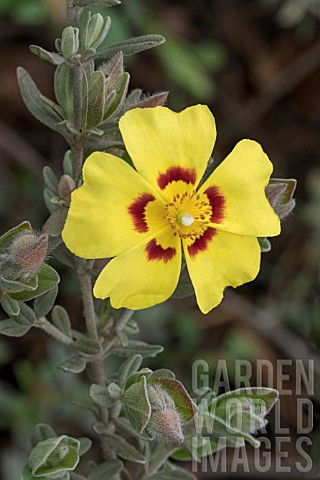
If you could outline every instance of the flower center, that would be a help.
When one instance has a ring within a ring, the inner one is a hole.
[[[208,198],[206,194],[199,194],[194,190],[189,190],[185,188],[185,185],[176,185],[176,191],[173,192],[170,202],[165,205],[166,217],[170,224],[174,232],[174,235],[179,235],[180,238],[188,238],[192,240],[198,239],[209,226],[212,209]]]
[[[194,222],[194,217],[189,213],[184,211],[180,211],[177,215],[177,221],[182,225],[187,227],[193,224]]]

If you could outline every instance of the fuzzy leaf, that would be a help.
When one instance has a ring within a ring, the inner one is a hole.
[[[80,442],[73,438],[64,435],[60,437],[49,438],[37,444],[30,454],[28,463],[33,475],[38,476],[56,476],[55,474],[59,473],[63,474],[68,470],[73,470],[79,461],[79,454]]]
[[[88,338],[80,338],[73,343],[72,348],[76,352],[86,356],[92,356],[97,355],[101,352],[101,348],[99,344],[95,341]]]
[[[92,384],[90,387],[89,394],[92,400],[97,404],[102,407],[110,408],[112,406],[116,403],[116,399],[111,397],[108,391],[107,387],[95,384]]]
[[[155,379],[153,378],[158,378],[175,379],[175,374],[171,370],[163,368],[160,369],[156,370],[152,373],[152,374],[150,378]]]
[[[20,88],[21,94],[26,106],[32,115],[45,125],[54,130],[60,132],[61,128],[57,124],[63,120],[62,117],[53,106],[54,103],[41,94],[31,77],[25,69],[19,66],[17,70],[17,75]]]
[[[87,98],[87,104],[88,108],[86,113],[87,113],[86,121],[88,127],[93,127],[98,126],[101,122],[103,118],[104,114],[105,94],[105,81],[104,74],[100,71],[96,71],[92,76],[89,82],[89,86]],[[85,101],[86,104],[86,98]]]
[[[55,52],[50,52],[37,45],[31,45],[30,44],[29,49],[32,53],[40,58],[53,64],[54,65],[60,65],[64,63],[64,59],[62,55]]]
[[[8,315],[13,316],[17,316],[20,312],[20,307],[19,302],[15,300],[8,295],[4,292],[0,302],[3,309]]]
[[[43,264],[40,268],[38,272],[38,284],[37,288],[33,291],[27,291],[11,294],[11,297],[17,300],[23,301],[27,301],[37,297],[50,290],[56,286],[59,282],[60,278],[57,272],[53,268],[46,264]]]
[[[48,477],[40,476],[42,477],[34,477],[30,468],[28,465],[25,465],[22,470],[20,476],[20,480],[48,480]],[[59,480],[64,480],[61,476]]]
[[[117,433],[122,437],[132,437],[139,438],[143,440],[149,441],[153,439],[154,438],[145,434],[147,433],[140,434],[133,428],[131,424],[126,418],[122,417],[117,417],[119,418],[114,419],[114,425],[115,423]]]
[[[57,437],[56,436],[56,434],[52,427],[46,424],[37,424],[33,429],[32,433],[31,434],[31,442],[33,447],[35,447],[38,443],[48,439],[49,438]]]
[[[55,174],[54,173],[50,166],[45,166],[43,169],[43,176],[45,184],[54,194],[57,194],[58,185],[58,181]]]
[[[36,315],[37,318],[39,318],[46,315],[50,312],[53,307],[54,304],[58,293],[58,288],[56,285],[55,287],[41,295],[36,298],[34,302],[34,311]]]
[[[155,35],[146,35],[132,38],[103,48],[99,50],[94,54],[90,55],[87,59],[88,60],[100,58],[109,58],[113,56],[120,51],[122,51],[124,56],[129,56],[148,49],[161,45],[165,40],[164,36],[159,35]]]
[[[188,393],[182,383],[177,380],[166,378],[151,378],[147,380],[147,383],[151,385],[154,384],[159,385],[170,397],[174,403],[175,407],[181,418],[184,422],[188,422],[194,417],[198,410],[197,406],[195,404],[190,397]]]
[[[72,119],[73,113],[73,71],[69,66],[65,65],[61,65],[56,68],[54,79],[54,88],[56,99],[65,112],[68,119]]]
[[[120,387],[124,387],[126,383],[126,382],[129,377],[130,376],[138,371],[142,362],[143,358],[141,355],[137,354],[129,358],[124,362],[122,364],[119,370],[118,378]]]
[[[116,452],[118,456],[124,459],[132,461],[136,463],[142,464],[146,463],[146,458],[134,447],[125,440],[117,435],[112,435],[112,449]]]
[[[91,448],[92,442],[89,438],[85,437],[82,437],[78,439],[80,443],[79,454],[81,456],[83,455]]]
[[[88,476],[88,480],[105,480],[110,479],[115,475],[120,473],[123,468],[123,463],[119,460],[108,460],[103,463],[95,466],[90,472]]]
[[[32,326],[36,321],[36,317],[34,312],[29,306],[24,303],[21,302],[19,303],[20,307],[20,311],[19,313],[14,319],[18,324],[23,325],[27,325]]]
[[[17,323],[12,319],[6,319],[0,321],[0,334],[13,337],[20,337],[24,335],[30,330],[31,326],[32,325],[22,325]]]
[[[51,313],[52,323],[62,332],[71,339],[72,339],[72,335],[71,326],[69,315],[68,313],[62,306],[56,305],[53,309]]]
[[[114,346],[112,349],[112,353],[122,357],[129,357],[136,354],[140,354],[144,357],[155,357],[159,353],[163,352],[163,347],[159,345],[151,345],[141,341],[136,341],[130,340],[128,346],[124,347],[120,346]]]
[[[76,355],[69,358],[60,364],[58,366],[59,369],[64,371],[64,372],[77,374],[83,372],[86,366],[86,359],[80,356]]]
[[[260,237],[258,240],[260,247],[262,253],[266,253],[271,251],[271,242],[267,239],[269,238],[263,237],[265,238]]]
[[[146,387],[146,378],[142,376],[139,382],[135,383],[129,387],[126,391],[124,395],[124,404],[125,410],[127,417],[131,424],[135,429],[138,433],[142,433],[150,419],[151,413],[151,407],[150,402],[148,398]]]
[[[4,254],[14,239],[16,235],[18,235],[22,232],[28,231],[32,231],[32,227],[28,221],[25,221],[20,224],[4,233],[0,238],[0,249]]]
[[[38,285],[37,277],[34,277],[30,279],[28,283],[24,283],[20,281],[11,280],[5,279],[7,278],[0,277],[0,284],[2,289],[10,295],[16,293],[26,291],[35,291]]]

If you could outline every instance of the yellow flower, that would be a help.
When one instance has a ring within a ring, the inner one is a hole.
[[[199,307],[204,314],[220,303],[226,286],[235,287],[254,279],[259,271],[261,254],[257,237],[274,236],[280,234],[280,221],[264,195],[273,167],[260,145],[250,140],[242,140],[199,188],[199,184],[212,151],[216,136],[215,121],[209,109],[201,104],[177,113],[162,107],[129,110],[120,120],[120,128],[126,148],[132,159],[136,170],[121,159],[110,154],[95,152],[86,159],[83,171],[83,185],[72,194],[71,206],[62,235],[67,247],[78,256],[90,259],[114,257],[101,272],[94,286],[94,295],[98,298],[110,297],[113,308],[143,309],[164,301],[170,297],[176,288],[181,270],[182,247]]]

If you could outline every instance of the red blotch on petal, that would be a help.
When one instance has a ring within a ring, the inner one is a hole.
[[[161,260],[165,262],[163,263],[166,263],[172,259],[176,254],[176,249],[172,247],[164,248],[160,245],[155,241],[157,240],[153,239],[146,245],[145,249],[149,261],[156,260]]]
[[[162,173],[158,176],[157,182],[159,186],[162,190],[170,183],[174,181],[178,181],[181,180],[187,183],[195,184],[197,178],[195,169],[188,168],[184,168],[179,166],[175,166],[167,169],[166,172]]]
[[[200,252],[204,251],[207,249],[208,245],[215,235],[217,231],[213,228],[209,227],[204,231],[200,237],[195,240],[192,244],[187,247],[190,257],[194,257],[195,256]]]
[[[145,208],[149,202],[155,200],[154,196],[148,193],[144,193],[135,200],[128,208],[129,213],[133,219],[134,227],[139,233],[143,233],[148,232],[148,226],[145,217]]]
[[[208,188],[203,192],[207,195],[212,211],[211,218],[210,216],[210,221],[214,223],[219,223],[223,220],[224,216],[224,214],[225,200],[223,196],[220,192],[218,187],[216,186],[212,186]]]

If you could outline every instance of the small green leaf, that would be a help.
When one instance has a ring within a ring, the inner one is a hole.
[[[10,294],[10,296],[12,296],[11,294],[13,294],[26,291],[34,291],[37,289],[38,285],[37,277],[34,277],[29,280],[30,281],[26,283],[20,282],[22,281],[9,280],[5,278],[1,277],[1,281],[0,284],[2,285],[2,289],[6,292]]]
[[[34,311],[36,315],[37,319],[48,314],[51,310],[53,306],[57,296],[58,292],[58,288],[56,285],[55,287],[41,295],[36,298],[34,302]]]
[[[20,311],[19,313],[14,319],[18,324],[23,325],[27,325],[32,326],[36,321],[36,317],[34,312],[29,306],[24,303],[21,302],[19,303],[20,307]]]
[[[195,404],[190,397],[187,391],[181,382],[173,379],[165,378],[151,378],[147,380],[147,384],[154,385],[152,384],[160,385],[163,390],[168,394],[174,403],[175,407],[181,418],[184,422],[188,422],[194,417],[198,410],[197,406]]]
[[[129,357],[136,354],[140,354],[144,357],[155,357],[159,353],[163,352],[163,347],[159,345],[151,345],[141,341],[136,341],[130,340],[128,346],[124,347],[120,346],[114,346],[112,349],[112,353],[119,356],[124,357]]]
[[[160,35],[155,35],[146,35],[132,38],[103,48],[99,50],[95,53],[90,55],[86,60],[92,59],[103,58],[109,58],[113,56],[120,51],[122,51],[124,56],[132,55],[137,53],[160,45],[165,42],[165,38]]]
[[[55,52],[50,52],[37,45],[31,45],[30,44],[29,49],[32,53],[40,58],[53,64],[54,65],[60,65],[64,63],[64,59],[62,55]]]
[[[139,382],[135,383],[129,387],[126,391],[124,395],[124,405],[126,414],[129,421],[138,433],[142,433],[150,419],[151,413],[151,407],[146,388],[146,378],[142,376]]]
[[[50,266],[46,264],[42,264],[40,268],[37,275],[38,281],[38,287],[33,291],[29,291],[19,292],[9,295],[14,299],[22,301],[27,301],[37,297],[50,290],[56,286],[60,282],[60,278],[57,272]]]
[[[104,74],[100,71],[96,71],[92,76],[89,82],[88,94],[84,101],[85,105],[87,103],[87,111],[85,108],[84,110],[86,114],[86,123],[88,127],[93,127],[98,126],[101,122],[103,118],[104,114],[105,94],[105,79]]]
[[[271,242],[267,239],[269,238],[263,237],[265,238],[260,237],[258,240],[260,247],[262,253],[266,253],[271,251]]]
[[[20,312],[20,307],[19,302],[10,297],[4,292],[0,302],[3,309],[8,315],[17,316]]]
[[[37,424],[33,429],[32,433],[31,434],[31,442],[33,447],[35,447],[38,443],[48,439],[49,438],[57,437],[56,436],[56,434],[52,427],[46,424]]]
[[[190,472],[181,468],[176,468],[174,470],[165,472],[163,471],[159,472],[147,478],[150,480],[196,480],[196,477]]]
[[[110,479],[115,475],[119,474],[123,468],[123,463],[119,460],[108,460],[106,461],[93,467],[88,476],[88,480],[105,480]]]
[[[64,435],[60,437],[49,438],[37,444],[31,452],[28,463],[33,475],[38,476],[48,476],[55,477],[58,472],[62,474],[69,470],[73,470],[79,462],[79,456],[80,442],[74,438]]]
[[[11,243],[14,239],[16,235],[18,235],[22,232],[28,231],[32,231],[32,227],[28,221],[24,221],[24,222],[4,233],[0,238],[0,250],[2,253],[6,253],[7,249],[9,248]]]
[[[141,355],[137,354],[129,358],[124,362],[122,364],[119,370],[119,376],[118,374],[119,384],[122,388],[123,387],[125,386],[126,382],[129,377],[130,376],[138,371],[142,362],[143,358]]]
[[[61,50],[63,55],[66,59],[70,59],[77,53],[79,46],[79,29],[71,26],[66,26],[62,32],[61,41]]]
[[[62,306],[56,305],[52,310],[51,314],[52,322],[58,329],[71,339],[72,339],[72,334],[71,327],[70,318],[68,313]]]
[[[146,458],[134,447],[122,438],[116,435],[112,435],[111,446],[112,444],[112,449],[116,452],[119,457],[132,461],[136,463],[142,464],[146,463]]]
[[[60,364],[59,363],[58,368],[68,373],[73,373],[77,374],[83,372],[86,367],[86,362],[85,358],[81,356],[76,355],[69,358]]]
[[[67,65],[59,65],[56,69],[54,79],[54,88],[56,100],[63,109],[68,119],[72,119],[73,111],[73,72],[71,68]]]
[[[119,417],[113,420],[116,427],[116,430],[119,435],[123,437],[134,437],[139,438],[143,440],[149,441],[153,439],[154,438],[148,435],[147,435],[145,431],[143,434],[139,434],[132,426],[131,424],[126,418],[122,417]]]
[[[157,378],[175,379],[175,374],[171,370],[163,368],[156,370],[152,373],[152,374],[150,378],[152,379]]]
[[[59,132],[62,130],[57,124],[63,120],[61,115],[58,112],[58,108],[54,108],[54,103],[41,94],[31,77],[25,69],[19,66],[17,70],[17,75],[21,93],[26,106],[32,115],[45,125],[54,130]]]
[[[105,114],[105,118],[112,116],[110,115],[114,115],[117,113],[122,109],[127,93],[129,85],[130,80],[130,76],[128,72],[124,72],[117,86],[115,99],[113,101],[108,109]]]
[[[97,355],[102,352],[99,343],[91,339],[87,338],[80,338],[73,343],[72,348],[76,352],[86,356],[93,356]]]
[[[24,335],[30,330],[31,326],[32,325],[21,325],[17,323],[12,319],[6,319],[0,321],[0,334],[13,337],[20,337]]]
[[[20,476],[20,480],[48,480],[48,477],[40,476],[42,477],[34,477],[30,468],[28,465],[25,465],[22,470]],[[63,480],[61,479],[60,479],[58,480]]]
[[[91,448],[92,442],[89,438],[85,437],[82,437],[78,439],[80,443],[79,454],[81,456],[83,455]]]
[[[91,384],[89,391],[89,394],[92,400],[97,404],[102,407],[110,408],[111,407],[116,403],[116,399],[111,397],[110,393],[108,391],[107,387],[95,384]]]
[[[52,236],[59,236],[61,233],[63,229],[67,217],[68,211],[68,207],[67,209],[64,205],[59,207],[53,211],[43,226],[43,232],[45,232]]]
[[[108,386],[107,389],[109,394],[111,398],[115,399],[119,399],[121,395],[121,390],[119,386],[115,382],[111,382]]]

